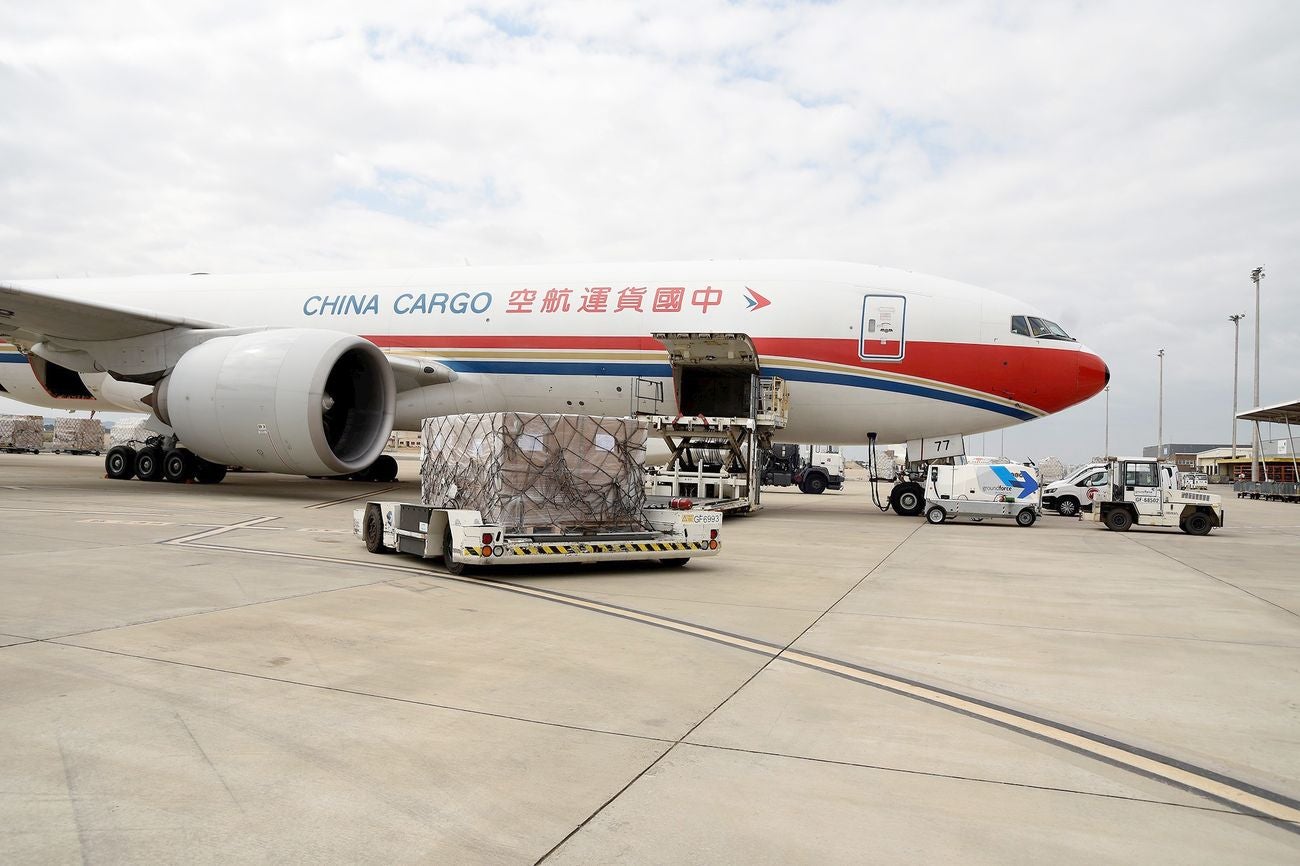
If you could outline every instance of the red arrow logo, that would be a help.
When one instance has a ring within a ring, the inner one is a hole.
[[[745,287],[750,296],[745,299],[748,305],[750,311],[755,311],[771,304],[770,300],[749,287]]]

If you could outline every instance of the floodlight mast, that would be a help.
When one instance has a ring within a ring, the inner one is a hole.
[[[1254,378],[1253,399],[1255,408],[1260,407],[1260,330],[1261,326],[1260,303],[1260,282],[1264,277],[1264,266],[1260,266],[1251,271],[1251,277],[1255,287],[1255,306],[1256,310],[1255,321]],[[1256,482],[1260,481],[1260,473],[1262,458],[1261,441],[1258,419],[1253,424],[1252,464],[1251,481]]]
[[[1158,437],[1156,459],[1160,461],[1163,457],[1163,360],[1166,350],[1162,348],[1157,352],[1159,368],[1158,401]]]
[[[1231,457],[1235,462],[1237,455],[1237,426],[1239,367],[1239,323],[1241,319],[1245,318],[1245,314],[1235,314],[1228,317],[1234,326],[1234,362],[1232,414]]]

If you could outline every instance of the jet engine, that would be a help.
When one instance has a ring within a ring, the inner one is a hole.
[[[169,425],[186,447],[207,460],[280,473],[310,475],[344,475],[366,468],[380,455],[390,434],[394,418],[395,396],[394,374],[385,356],[374,344],[353,335],[325,330],[284,329],[215,338],[184,352],[169,375],[158,384],[152,405],[160,420]]]

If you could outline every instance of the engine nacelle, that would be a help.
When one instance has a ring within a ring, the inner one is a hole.
[[[286,329],[215,338],[185,352],[155,392],[154,410],[190,450],[210,461],[287,474],[338,475],[351,473],[369,466],[381,453],[392,430],[395,402],[394,374],[385,356],[374,344],[353,335],[333,331]]]

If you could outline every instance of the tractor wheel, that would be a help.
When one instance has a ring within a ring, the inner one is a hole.
[[[393,553],[393,549],[385,545],[383,535],[383,519],[379,505],[373,503],[367,505],[363,520],[363,537],[367,551],[373,554]]]
[[[1108,529],[1119,532],[1123,532],[1129,530],[1134,522],[1131,515],[1126,509],[1120,508],[1115,508],[1107,513],[1104,518],[1105,525]]]

